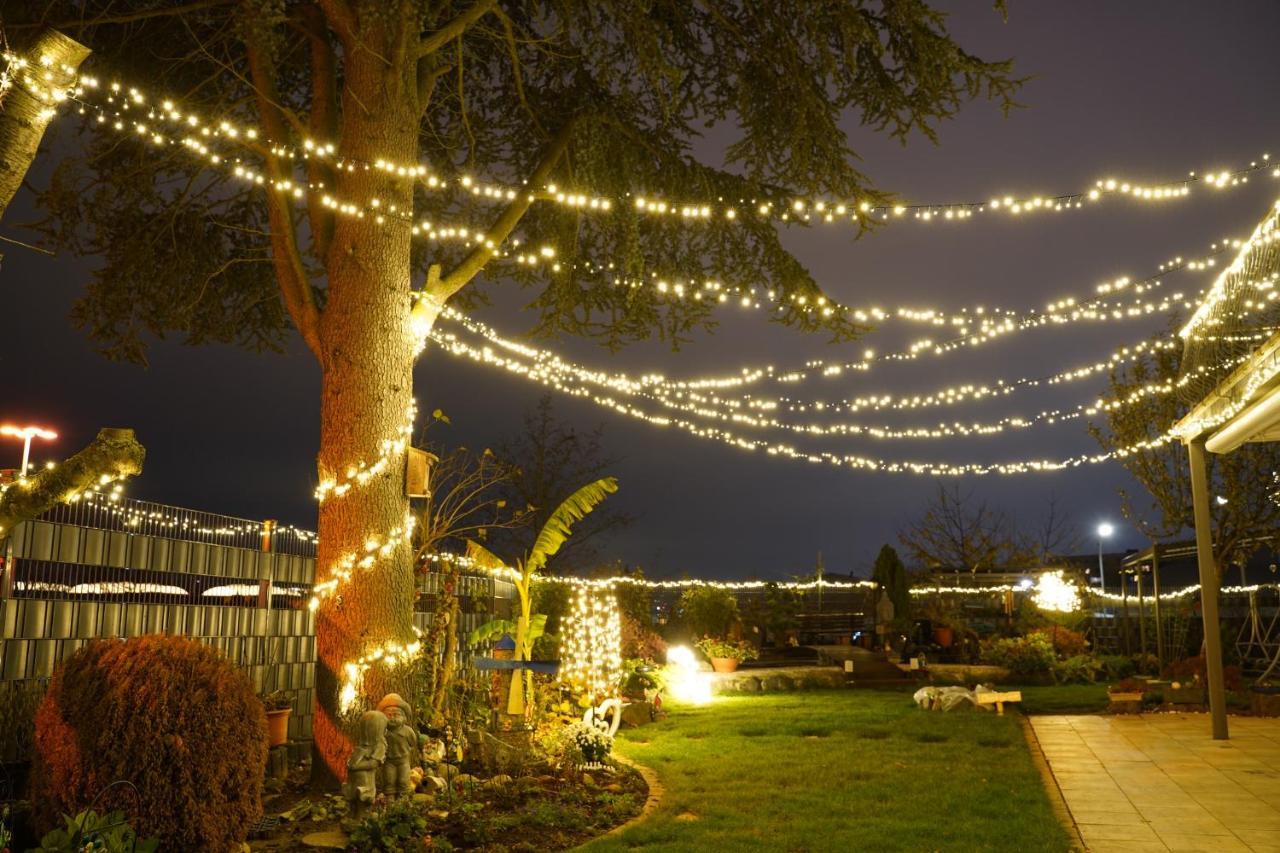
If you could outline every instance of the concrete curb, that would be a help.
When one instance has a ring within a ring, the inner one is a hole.
[[[1068,833],[1075,848],[1082,851],[1089,850],[1071,814],[1056,778],[1051,769],[1028,717],[1020,713],[1018,718],[1028,744],[1033,761],[1041,775],[1055,815]]]

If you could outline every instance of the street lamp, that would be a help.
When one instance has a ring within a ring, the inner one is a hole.
[[[1105,593],[1105,575],[1103,557],[1103,540],[1110,537],[1114,532],[1114,526],[1108,522],[1104,522],[1099,524],[1096,531],[1098,536],[1099,547],[1098,552],[1098,561],[1101,590]]]
[[[57,438],[57,432],[36,426],[19,427],[6,424],[0,426],[0,435],[23,439],[24,443],[22,462],[20,477],[25,478],[29,465],[30,446],[33,438],[40,438],[46,440],[52,440]]]

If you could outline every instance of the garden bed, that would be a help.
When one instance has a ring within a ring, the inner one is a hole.
[[[409,805],[384,812],[377,828],[389,834],[415,819],[431,838],[430,847],[405,846],[404,850],[549,851],[573,848],[602,835],[639,814],[648,796],[648,787],[639,771],[620,763],[605,770],[479,779],[459,775],[451,789],[434,795],[416,794]],[[266,837],[250,840],[250,850],[290,853],[317,849],[315,844],[327,839],[335,850],[345,841],[353,849],[383,849],[360,844],[355,822],[347,816],[345,802],[340,797],[306,795],[306,773],[300,770],[290,779],[289,790],[266,802],[267,816],[281,818],[278,827]]]

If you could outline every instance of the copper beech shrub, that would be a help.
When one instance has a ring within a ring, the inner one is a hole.
[[[88,806],[111,781],[128,780],[138,789],[137,799],[126,786],[115,786],[93,806],[100,813],[120,808],[141,836],[159,838],[161,850],[216,851],[237,850],[253,823],[261,817],[261,793],[268,746],[264,710],[247,677],[219,652],[187,637],[150,635],[128,640],[95,640],[66,660],[55,673],[36,717],[36,753],[33,770],[33,797],[37,820],[46,830],[59,823],[60,813],[76,814]]]

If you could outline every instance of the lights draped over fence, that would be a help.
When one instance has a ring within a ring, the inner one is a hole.
[[[610,692],[616,686],[622,670],[621,643],[621,624],[616,595],[606,589],[578,586],[562,631],[560,678],[590,695]]]

